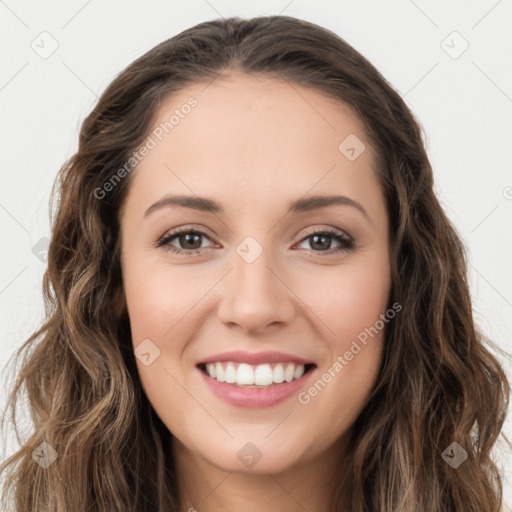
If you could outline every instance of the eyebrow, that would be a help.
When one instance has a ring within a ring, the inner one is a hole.
[[[356,209],[362,213],[370,223],[372,223],[368,214],[362,205],[358,202],[346,196],[338,195],[316,195],[296,200],[290,203],[288,207],[287,213],[309,212],[336,205],[350,206]],[[211,199],[197,196],[177,195],[167,195],[153,204],[145,211],[144,218],[148,217],[151,213],[162,208],[173,205],[200,211],[205,211],[217,214],[223,214],[224,210],[221,204]]]

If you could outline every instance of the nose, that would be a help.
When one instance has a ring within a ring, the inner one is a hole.
[[[296,309],[294,301],[295,296],[283,276],[274,268],[271,251],[264,250],[255,261],[250,263],[246,261],[236,253],[233,256],[233,267],[231,271],[220,283],[221,287],[220,291],[221,295],[220,303],[218,307],[218,317],[225,324],[231,327],[236,326],[247,333],[255,334],[262,333],[270,326],[289,323],[293,319]]]

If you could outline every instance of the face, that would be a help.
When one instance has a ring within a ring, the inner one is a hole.
[[[339,443],[367,401],[380,366],[390,290],[388,219],[384,197],[374,170],[375,158],[361,122],[342,104],[315,91],[283,81],[234,74],[209,84],[194,84],[164,100],[154,122],[151,148],[132,173],[132,182],[121,214],[123,283],[138,371],[146,396],[185,454],[227,471],[277,472],[301,463],[313,464]],[[183,107],[191,96],[198,102],[191,108]],[[172,129],[161,130],[175,113]],[[172,200],[173,195],[190,198],[188,202]],[[324,201],[331,196],[342,196],[334,202]]]

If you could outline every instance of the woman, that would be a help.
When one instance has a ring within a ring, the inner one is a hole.
[[[58,180],[60,202],[54,223],[44,287],[48,320],[21,348],[25,356],[9,402],[12,408],[25,385],[35,429],[17,452],[6,461],[5,509],[10,488],[15,510],[184,511],[256,510],[279,511],[498,511],[502,505],[501,477],[490,453],[501,432],[508,406],[509,382],[473,321],[464,246],[433,193],[433,176],[417,122],[401,98],[371,64],[337,35],[310,23],[283,15],[244,20],[237,18],[202,23],[158,45],[129,66],[109,86],[82,125],[78,151],[62,168]]]

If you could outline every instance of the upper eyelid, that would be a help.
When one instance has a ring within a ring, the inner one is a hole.
[[[314,234],[328,232],[332,231],[337,233],[340,236],[348,238],[353,240],[353,237],[346,231],[339,228],[331,227],[325,227],[323,228],[306,228],[307,231],[304,234],[301,239],[301,240]],[[332,235],[332,233],[328,234]]]
[[[174,229],[166,231],[160,238],[162,240],[168,238],[172,238],[178,235],[183,234],[191,233],[192,232],[206,237],[212,241],[212,237],[208,233],[204,231],[204,228],[186,227],[179,227]]]

